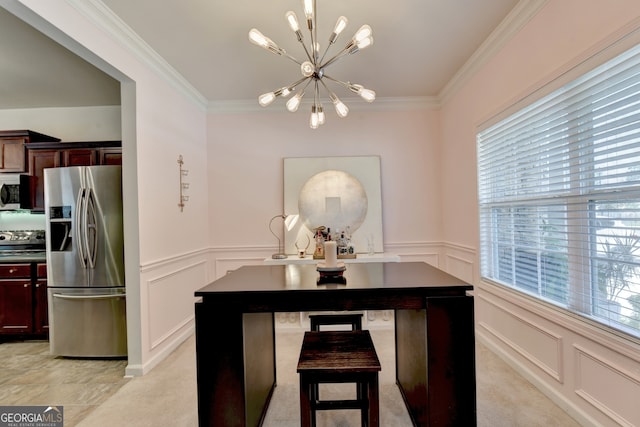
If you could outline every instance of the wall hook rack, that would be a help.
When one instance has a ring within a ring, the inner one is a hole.
[[[182,213],[185,205],[185,202],[189,200],[189,196],[184,194],[184,191],[189,188],[189,183],[184,181],[184,177],[188,176],[188,170],[183,168],[184,165],[183,156],[179,154],[177,162],[179,169],[179,192],[180,196],[178,205]]]

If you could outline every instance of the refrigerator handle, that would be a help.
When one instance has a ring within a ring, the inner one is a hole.
[[[84,239],[86,247],[86,257],[89,268],[95,268],[96,263],[98,240],[98,230],[96,210],[94,193],[92,189],[88,188],[86,196],[86,203],[84,215],[85,226],[84,227]]]
[[[81,188],[78,193],[76,202],[75,223],[75,233],[77,240],[77,248],[79,260],[82,268],[87,268],[85,249],[85,242],[83,242],[84,233],[82,233],[84,226],[84,218],[83,213],[85,210],[85,189]]]
[[[62,299],[71,300],[102,300],[107,299],[126,298],[126,293],[109,294],[89,295],[68,295],[64,294],[52,293],[53,297]]]

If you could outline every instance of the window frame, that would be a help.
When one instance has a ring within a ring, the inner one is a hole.
[[[542,251],[538,245],[531,249],[537,255],[538,293],[528,292],[518,287],[515,278],[515,267],[512,267],[512,283],[502,283],[494,274],[489,278],[485,273],[487,263],[493,264],[491,271],[498,271],[500,245],[494,236],[488,235],[482,220],[487,211],[500,208],[515,209],[520,206],[537,205],[531,202],[546,199],[535,196],[531,199],[525,197],[521,199],[515,198],[508,202],[501,201],[494,204],[483,204],[480,199],[481,184],[480,173],[480,153],[478,153],[479,220],[480,242],[480,277],[482,281],[527,295],[554,308],[577,316],[581,319],[610,331],[614,330],[618,335],[621,331],[624,337],[637,341],[640,337],[640,326],[637,330],[620,322],[606,323],[596,313],[595,303],[598,278],[592,264],[594,257],[594,239],[597,239],[597,232],[591,229],[593,221],[591,216],[594,212],[592,205],[618,196],[606,191],[595,191],[584,193],[583,188],[571,188],[563,195],[557,195],[547,200],[559,205],[562,200],[567,208],[567,228],[576,227],[584,227],[590,231],[583,238],[571,241],[567,254],[568,270],[567,290],[568,298],[566,306],[543,296],[540,277],[541,272],[540,263]],[[479,128],[478,135],[505,119],[517,114],[544,97],[611,59],[640,42],[637,30],[630,36],[618,41],[564,75],[513,105],[487,122]],[[570,168],[581,168],[576,173],[584,174],[583,164],[571,163],[574,153],[585,149],[582,145],[568,149]],[[624,191],[627,196],[633,195],[640,203],[640,188],[631,188]],[[585,254],[590,263],[571,264],[574,257],[585,258]],[[573,218],[571,208],[576,209],[587,216]],[[594,179],[596,170],[592,167],[591,175],[583,180]],[[489,232],[494,235],[501,232],[497,226]],[[487,241],[492,242],[490,251],[485,249]],[[567,105],[567,114],[572,114],[571,105]],[[512,262],[516,263],[516,255],[512,253]],[[592,148],[590,155],[595,158],[596,154]],[[512,252],[516,250],[516,245],[512,244]],[[495,217],[491,216],[490,222],[496,221]],[[575,238],[575,234],[569,233],[571,239]],[[586,125],[594,122],[590,119]],[[592,109],[590,116],[595,115]],[[570,268],[576,265],[580,268]]]

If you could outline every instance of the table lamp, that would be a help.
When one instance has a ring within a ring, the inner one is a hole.
[[[272,230],[272,224],[275,219],[280,218],[284,219],[284,225],[289,232],[294,226],[297,222],[299,215],[295,214],[296,215],[284,214],[280,214],[275,216],[270,220],[269,225],[269,229],[278,241],[278,252],[272,255],[272,259],[286,259],[287,257],[283,250],[281,240],[276,233]]]

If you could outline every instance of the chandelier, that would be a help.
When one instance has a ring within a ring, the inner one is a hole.
[[[292,56],[255,28],[251,29],[249,33],[249,41],[277,55],[286,57],[300,66],[301,78],[297,81],[273,91],[258,96],[259,105],[265,107],[271,104],[277,97],[287,97],[299,88],[293,97],[287,100],[286,107],[291,112],[296,112],[308,87],[313,94],[313,101],[311,107],[310,126],[313,130],[325,123],[325,115],[320,96],[320,87],[324,88],[339,117],[343,118],[348,115],[349,109],[327,85],[326,80],[340,85],[359,95],[367,102],[373,102],[375,98],[375,92],[360,85],[341,81],[326,74],[327,67],[346,55],[353,54],[373,44],[372,31],[370,25],[363,25],[346,45],[343,49],[328,59],[325,59],[329,50],[335,43],[338,37],[347,25],[348,21],[346,17],[340,16],[337,21],[324,52],[320,56],[320,45],[318,41],[316,23],[316,0],[303,0],[305,18],[310,36],[310,44],[306,44],[297,16],[293,11],[288,11],[285,15],[287,22],[305,51],[306,59],[303,63]]]

